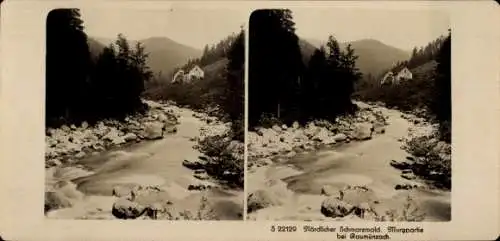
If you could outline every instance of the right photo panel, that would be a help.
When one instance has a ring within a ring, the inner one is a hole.
[[[336,8],[294,8],[288,9],[258,9],[251,14],[249,24],[248,84],[247,167],[246,182],[247,220],[334,221],[385,221],[398,222],[431,221],[442,222],[451,220],[451,151],[452,116],[451,109],[451,31],[449,18],[446,12],[431,10]]]

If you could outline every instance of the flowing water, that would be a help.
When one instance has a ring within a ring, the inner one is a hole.
[[[392,110],[385,110],[389,118],[389,124],[386,128],[386,134],[373,136],[373,139],[361,142],[353,142],[336,147],[298,155],[285,163],[276,164],[267,168],[264,174],[266,179],[280,179],[285,182],[288,189],[291,193],[291,201],[284,205],[260,210],[256,217],[280,219],[300,219],[296,216],[314,219],[322,218],[317,215],[324,196],[320,196],[322,187],[326,185],[335,189],[341,189],[347,185],[356,186],[365,186],[373,190],[380,201],[379,210],[386,210],[401,204],[407,195],[411,195],[418,204],[420,209],[425,213],[425,221],[449,221],[451,217],[450,192],[425,189],[395,190],[396,184],[426,185],[415,181],[411,181],[401,177],[401,171],[390,166],[390,160],[405,160],[408,154],[400,148],[401,144],[397,139],[407,135],[408,129],[411,125],[408,121],[400,117],[400,112]],[[296,171],[286,171],[282,170],[292,168]],[[307,215],[309,211],[316,215]]]
[[[162,140],[148,141],[131,145],[115,150],[109,151],[81,160],[77,164],[93,171],[93,175],[77,178],[71,181],[76,184],[76,188],[85,195],[84,201],[88,207],[93,200],[98,200],[96,205],[101,209],[111,209],[110,203],[115,199],[112,195],[113,186],[133,186],[137,185],[152,186],[160,186],[168,194],[166,198],[183,210],[189,210],[194,213],[199,206],[202,195],[207,197],[218,219],[230,220],[235,219],[240,219],[243,211],[243,191],[225,189],[210,181],[202,181],[193,177],[193,171],[182,166],[183,160],[197,160],[201,154],[192,147],[197,143],[189,139],[200,135],[199,130],[206,123],[192,116],[192,111],[185,109],[181,109],[177,133],[165,136]],[[214,188],[202,192],[198,191],[188,191],[187,187],[191,184],[195,185],[200,184],[210,185]]]

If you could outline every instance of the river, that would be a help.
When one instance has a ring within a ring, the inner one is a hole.
[[[391,160],[405,160],[409,154],[400,148],[402,143],[397,140],[408,134],[408,130],[413,124],[401,117],[401,113],[395,110],[385,109],[385,113],[389,118],[385,134],[374,136],[371,140],[342,144],[335,147],[298,155],[285,162],[277,163],[263,168],[251,177],[248,186],[254,189],[259,187],[252,187],[253,180],[261,179],[272,180],[281,180],[285,183],[287,191],[280,191],[284,193],[283,204],[262,209],[250,215],[252,219],[263,220],[269,219],[276,220],[329,220],[320,213],[321,202],[326,198],[321,195],[321,189],[326,185],[335,189],[341,189],[347,185],[356,186],[365,186],[374,191],[379,200],[378,204],[373,208],[382,212],[402,205],[408,194],[416,202],[419,208],[425,215],[425,221],[450,221],[451,215],[450,192],[434,189],[395,190],[396,184],[407,184],[425,186],[422,182],[401,178],[401,171],[394,168],[389,164]],[[258,181],[254,183],[263,183]]]
[[[196,160],[202,154],[192,147],[197,143],[192,139],[200,135],[200,128],[207,123],[193,116],[194,112],[188,109],[181,109],[177,133],[166,135],[163,139],[143,142],[104,152],[97,155],[83,159],[72,165],[81,166],[95,173],[91,175],[77,178],[72,180],[77,190],[82,193],[84,197],[75,202],[73,207],[50,212],[47,216],[59,218],[87,218],[112,219],[111,212],[112,203],[117,199],[111,194],[114,186],[157,186],[167,191],[164,198],[174,204],[176,210],[187,210],[191,212],[197,212],[202,196],[207,197],[216,219],[227,220],[241,220],[243,209],[243,191],[225,188],[212,181],[196,179],[193,175],[193,171],[182,166],[183,160]],[[213,188],[202,191],[189,191],[187,186],[199,184],[209,185]]]

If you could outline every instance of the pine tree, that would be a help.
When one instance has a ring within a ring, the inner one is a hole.
[[[284,9],[264,9],[253,12],[250,19],[249,74],[249,123],[251,127],[257,125],[263,114],[271,115],[280,119],[286,123],[295,120],[301,116],[300,100],[301,92],[301,82],[304,69],[301,52],[298,43],[298,38],[295,33],[294,24],[291,11]]]
[[[94,116],[95,119],[99,119],[99,117],[108,116],[114,116],[114,107],[119,101],[115,87],[118,83],[116,78],[118,71],[115,49],[112,44],[103,49],[96,62],[91,79],[92,79],[92,93],[94,93],[94,97],[92,98],[96,116]]]
[[[243,117],[244,111],[244,94],[245,90],[244,83],[244,79],[245,43],[244,32],[243,29],[237,37],[229,50],[228,55],[229,62],[226,67],[226,75],[225,77],[227,86],[223,95],[223,107],[232,122],[233,139],[243,141],[244,139],[244,121]]]
[[[87,37],[84,31],[79,9],[57,9],[50,12],[47,18],[47,37],[46,60],[46,121],[47,125],[58,125],[55,120],[62,117],[67,121],[78,121],[82,119],[87,111],[85,104],[85,100],[88,96],[88,74],[91,62],[89,48],[87,42]]]
[[[304,107],[306,118],[304,118],[304,122],[313,119],[310,117],[321,117],[320,107],[327,104],[324,95],[320,94],[322,90],[320,89],[322,80],[327,76],[327,69],[328,67],[325,50],[323,46],[319,47],[321,48],[315,50],[309,61],[306,73],[306,78],[304,82]]]
[[[346,49],[345,53],[342,53],[341,64],[342,79],[341,90],[341,103],[338,103],[342,106],[341,113],[348,112],[352,112],[353,108],[351,100],[351,96],[354,91],[354,85],[358,80],[362,78],[362,75],[359,70],[356,66],[356,60],[359,58],[355,54],[354,50],[350,43]]]
[[[444,141],[451,142],[451,71],[451,31],[443,42],[437,58],[438,64],[436,71],[435,84],[435,96],[434,102],[431,109],[435,114],[437,118],[440,123],[440,127],[441,137]]]

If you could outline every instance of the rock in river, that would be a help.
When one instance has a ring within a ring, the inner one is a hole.
[[[348,215],[352,212],[355,211],[356,207],[335,197],[329,197],[323,201],[321,205],[321,213],[326,216],[334,218],[339,217],[344,217]]]
[[[271,191],[267,190],[258,190],[254,192],[249,194],[247,202],[247,206],[248,210],[249,213],[257,210],[272,206],[278,205],[282,204],[281,203],[277,196],[272,193]]]
[[[72,206],[71,200],[62,194],[62,193],[54,191],[48,191],[50,192],[45,192],[45,212],[49,211],[54,209],[67,208]]]
[[[142,215],[146,212],[146,208],[143,206],[126,198],[120,198],[113,204],[112,213],[116,218],[123,219],[135,219]]]
[[[164,138],[163,137],[163,130],[164,124],[160,122],[146,122],[144,125],[144,130],[143,134],[144,138],[151,140]]]
[[[124,134],[123,139],[126,141],[132,141],[137,139],[137,135],[133,133],[129,133],[125,135]]]
[[[373,125],[368,123],[358,123],[360,124],[356,124],[355,129],[353,133],[353,137],[358,140],[366,140],[371,139],[372,135],[373,127]]]
[[[340,134],[337,134],[334,136],[333,137],[334,140],[339,142],[341,141],[345,141],[347,138],[348,137],[344,134],[342,133],[338,133]]]

